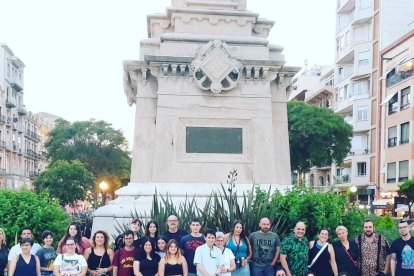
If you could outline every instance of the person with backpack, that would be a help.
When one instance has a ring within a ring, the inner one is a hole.
[[[390,250],[388,242],[384,236],[375,233],[375,229],[372,220],[368,219],[364,221],[363,227],[364,235],[358,235],[355,239],[359,249],[359,257],[360,255],[359,263],[361,274],[363,276],[369,276],[386,275],[388,271],[389,267],[389,256]]]
[[[129,226],[129,230],[133,232],[134,236],[133,245],[136,248],[140,248],[142,235],[140,233],[142,225],[142,223],[140,219],[136,218],[131,221],[131,222]],[[123,233],[122,233],[116,237],[115,242],[115,247],[114,251],[116,251],[125,246]]]
[[[134,239],[134,234],[132,230],[128,230],[124,232],[123,237],[125,246],[121,248],[115,252],[112,264],[113,270],[113,276],[134,276],[133,265],[134,261],[139,258],[139,253],[138,248],[134,247],[133,243]]]

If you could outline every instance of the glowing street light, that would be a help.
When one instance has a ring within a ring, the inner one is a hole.
[[[356,193],[357,192],[357,188],[354,184],[351,188],[350,186],[350,192],[352,193]]]
[[[104,192],[108,189],[109,185],[104,181],[103,181],[99,183],[99,187],[102,192]]]

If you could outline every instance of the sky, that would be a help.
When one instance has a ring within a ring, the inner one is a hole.
[[[156,13],[164,13],[167,7],[171,5],[171,0],[116,0],[0,0],[0,43],[6,43],[25,64],[24,89],[24,102],[28,110],[34,113],[45,112],[59,116],[69,121],[88,120],[92,118],[109,122],[116,129],[121,129],[131,144],[133,139],[135,106],[128,106],[123,87],[123,73],[122,64],[123,60],[137,60],[139,56],[139,41],[147,37],[146,15]],[[303,67],[306,59],[309,67],[334,63],[335,52],[335,0],[247,0],[248,10],[258,13],[261,17],[276,21],[269,37],[270,43],[284,46],[287,65]]]

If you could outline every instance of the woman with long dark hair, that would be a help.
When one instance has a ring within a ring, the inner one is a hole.
[[[236,270],[232,272],[232,275],[237,275],[250,276],[250,270],[248,262],[252,256],[252,251],[251,246],[249,240],[246,235],[244,229],[242,222],[240,220],[236,220],[232,225],[230,232],[225,235],[224,240],[227,248],[229,248],[233,253],[235,257]]]
[[[57,252],[60,253],[65,253],[66,251],[66,242],[69,237],[72,237],[74,240],[76,245],[75,252],[78,254],[83,255],[85,250],[86,249],[91,247],[91,245],[88,239],[84,237],[81,236],[81,233],[80,228],[78,224],[74,222],[72,222],[68,227],[64,237],[59,241],[58,246]]]
[[[155,253],[155,245],[149,237],[144,237],[141,242],[142,250],[142,254],[133,262],[134,274],[136,276],[151,276],[158,275],[158,266],[160,259],[161,259],[159,255]]]
[[[158,224],[155,220],[152,220],[148,221],[145,227],[145,237],[149,238],[151,241],[151,242],[156,244],[159,234],[159,229]],[[143,243],[141,241],[141,247],[143,247]]]
[[[94,233],[92,240],[92,246],[84,251],[84,256],[87,262],[88,266],[87,270],[89,274],[93,276],[104,275],[110,275],[106,273],[113,271],[112,270],[112,264],[114,253],[108,246],[109,238],[108,234],[105,231],[99,230]]]

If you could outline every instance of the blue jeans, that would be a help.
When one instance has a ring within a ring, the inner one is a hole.
[[[275,272],[273,266],[269,265],[265,265],[267,266],[256,267],[258,266],[253,266],[252,272],[252,276],[274,276],[275,274]]]

